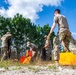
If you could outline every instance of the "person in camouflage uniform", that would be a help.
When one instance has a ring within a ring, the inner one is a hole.
[[[58,25],[58,29],[59,35],[58,33],[59,39],[60,40],[62,45],[64,48],[64,50],[69,51],[71,51],[71,48],[69,46],[71,41],[72,43],[75,41],[71,34],[71,33],[69,29],[68,23],[66,17],[60,14],[60,10],[58,9],[57,8],[54,12],[54,21],[50,31],[48,35],[48,37],[50,37],[56,26],[57,25]],[[58,60],[56,63],[58,64]],[[74,45],[75,44],[73,44],[73,45]],[[75,47],[76,47],[76,46],[75,45]],[[76,51],[76,50],[75,49],[75,51]],[[58,57],[58,59],[59,59],[59,58]]]
[[[32,50],[32,59],[30,60],[35,61],[38,59],[36,59],[38,54],[38,46],[37,46],[34,44],[28,41],[27,43],[27,47],[31,48],[30,49],[31,52]]]
[[[8,58],[9,54],[8,56],[9,51],[8,46],[8,38],[9,40],[12,36],[8,31],[6,34],[2,36],[1,41],[2,39],[2,44],[1,48],[2,46],[1,50],[1,54],[2,56],[1,61],[2,61]]]
[[[68,23],[66,17],[60,14],[60,10],[58,9],[56,9],[54,13],[54,20],[53,25],[50,31],[49,36],[51,35],[53,31],[57,24],[58,26],[59,38],[64,48],[64,50],[69,51],[70,51],[69,45],[71,41],[74,42],[74,40],[69,29]]]
[[[46,60],[50,60],[50,59],[52,56],[51,52],[52,48],[52,45],[50,39],[47,38],[47,35],[44,36],[45,40],[45,44],[43,48],[45,48],[46,52]]]

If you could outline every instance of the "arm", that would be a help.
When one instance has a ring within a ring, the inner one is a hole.
[[[46,44],[43,48],[47,48],[49,45],[50,44]]]
[[[54,30],[56,26],[56,23],[54,22],[50,31],[50,32],[48,36],[50,36]]]
[[[48,48],[49,46],[49,41],[51,40],[46,40],[44,47],[44,48]]]

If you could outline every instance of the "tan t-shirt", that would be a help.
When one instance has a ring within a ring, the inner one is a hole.
[[[54,22],[58,24],[59,32],[59,33],[65,31],[65,30],[69,30],[69,28],[67,20],[65,16],[61,15],[56,15],[54,18]]]

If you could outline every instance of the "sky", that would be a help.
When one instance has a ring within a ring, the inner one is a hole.
[[[69,28],[75,40],[76,38],[76,25],[75,27],[76,23],[75,24],[76,20],[76,0],[0,0],[0,15],[1,15],[5,17],[9,17],[13,18],[15,14],[19,13],[21,14],[26,18],[32,19],[30,20],[37,25],[40,24],[40,26],[44,26],[46,24],[50,24],[48,25],[52,26],[54,14],[53,15],[54,10],[58,8],[59,9],[61,10],[61,14],[66,16],[67,20],[68,20]],[[58,30],[58,27],[56,27],[54,31],[55,31],[56,34]]]

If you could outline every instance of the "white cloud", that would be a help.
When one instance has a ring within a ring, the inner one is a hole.
[[[9,9],[2,8],[4,7],[0,8],[0,14],[6,17],[12,17],[17,13],[19,13],[23,15],[24,17],[29,18],[30,18],[32,22],[36,22],[34,21],[39,18],[38,14],[37,13],[42,11],[43,9],[43,5],[47,6],[51,5],[49,6],[56,6],[60,5],[63,0],[6,0],[4,1],[10,5],[8,8]]]
[[[72,35],[76,36],[76,32],[72,32]]]
[[[76,32],[72,32],[72,35],[75,40],[76,38]]]

